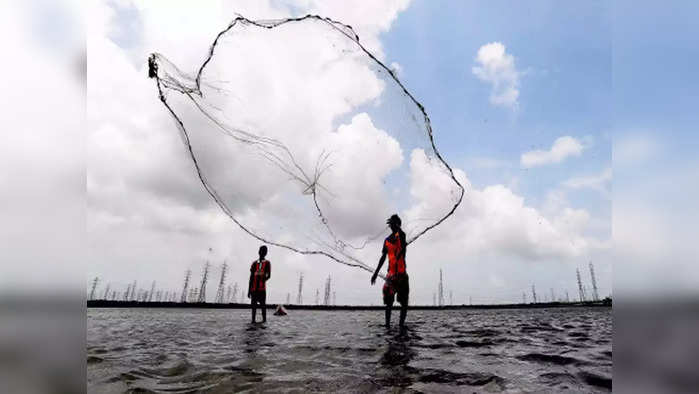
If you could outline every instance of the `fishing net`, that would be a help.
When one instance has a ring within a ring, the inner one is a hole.
[[[382,241],[389,231],[384,221],[393,213],[401,215],[408,242],[413,242],[452,214],[461,201],[464,190],[435,147],[429,119],[423,107],[400,82],[394,70],[390,69],[364,48],[351,27],[316,15],[301,18],[256,22],[239,16],[215,38],[201,67],[192,74],[179,69],[162,55],[154,52],[149,59],[149,76],[155,80],[160,99],[174,119],[201,183],[222,210],[243,230],[260,241],[305,254],[323,255],[338,262],[372,271]]]

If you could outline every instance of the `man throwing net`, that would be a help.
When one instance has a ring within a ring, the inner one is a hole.
[[[400,313],[400,327],[404,328],[405,319],[407,314],[408,301],[409,295],[409,280],[407,272],[405,259],[407,246],[405,234],[401,228],[401,220],[398,215],[394,214],[387,221],[392,233],[384,240],[382,254],[377,267],[371,279],[371,284],[374,284],[380,270],[384,263],[387,256],[389,261],[388,268],[388,272],[383,289],[383,299],[386,306],[385,313],[385,324],[388,329],[390,326],[391,314],[392,306],[396,297],[401,306]]]

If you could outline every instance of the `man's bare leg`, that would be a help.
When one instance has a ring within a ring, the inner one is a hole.
[[[392,307],[392,303],[388,304],[386,304],[385,315],[385,324],[386,328],[390,328],[391,314]]]
[[[407,309],[408,307],[407,302],[405,303],[401,303],[400,316],[399,324],[402,329],[404,326],[405,321],[407,313]]]

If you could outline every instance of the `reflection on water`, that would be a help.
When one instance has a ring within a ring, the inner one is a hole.
[[[246,310],[136,309],[89,309],[87,323],[87,387],[90,392],[158,391],[175,393],[197,391],[227,392],[254,391],[270,392],[293,391],[389,392],[396,388],[422,392],[445,391],[493,392],[504,391],[569,391],[592,392],[612,390],[612,321],[610,308],[572,309],[433,311],[410,311],[407,329],[402,332],[397,329],[387,330],[383,327],[383,312],[363,311],[359,312],[291,311],[288,316],[271,318],[266,324],[249,324]]]
[[[252,324],[248,324],[248,326],[243,332],[243,341],[245,345],[245,353],[256,353],[258,349],[262,346],[266,346],[267,342],[265,342],[266,336],[265,337],[266,329],[266,325],[256,324]]]
[[[413,382],[413,378],[410,373],[408,366],[411,360],[415,357],[416,353],[411,344],[411,330],[407,330],[396,335],[390,335],[386,336],[386,343],[385,350],[380,359],[379,364],[383,367],[378,370],[380,377],[378,382],[387,387],[409,387]]]
[[[385,366],[390,367],[407,365],[416,354],[410,345],[410,336],[403,334],[399,334],[394,337],[388,336],[386,350],[381,358],[380,363]]]

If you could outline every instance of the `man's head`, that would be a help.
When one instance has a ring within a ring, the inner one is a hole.
[[[262,259],[266,257],[268,250],[266,245],[262,245],[259,249],[258,253],[259,253],[260,258],[262,258]]]
[[[401,221],[400,217],[396,214],[394,214],[390,217],[389,217],[386,223],[388,224],[392,231],[397,231],[401,226]]]

